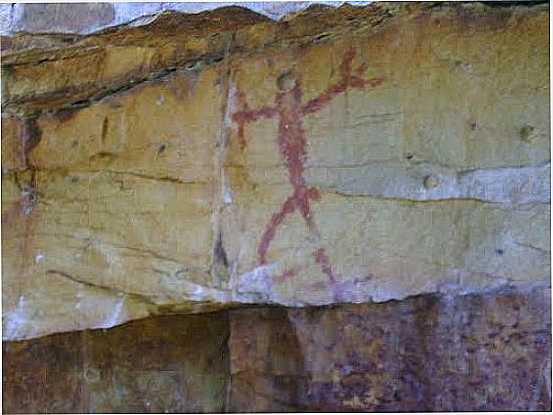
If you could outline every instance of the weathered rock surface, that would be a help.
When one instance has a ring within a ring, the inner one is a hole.
[[[102,413],[119,412],[136,413],[193,412],[223,412],[228,381],[228,362],[227,344],[229,323],[225,314],[211,315],[207,314],[200,316],[165,316],[137,321],[111,330],[90,330],[53,335],[34,340],[21,342],[4,342],[3,347],[3,413]]]
[[[69,7],[62,7],[58,4],[14,3],[6,3],[0,4],[0,34],[10,34],[20,32],[41,33],[45,32],[68,33],[90,33],[103,28],[132,22],[137,25],[152,19],[154,14],[166,11],[177,11],[187,13],[196,13],[228,6],[237,6],[255,11],[276,20],[301,11],[312,5],[312,1],[290,1],[284,2],[250,1],[246,2],[234,1],[224,2],[135,2],[78,4]],[[315,3],[333,7],[337,7],[347,2],[341,1],[329,1],[323,0]],[[356,6],[367,5],[370,1],[356,1],[347,3]]]
[[[92,35],[19,35],[2,40],[2,143],[3,335],[6,340],[22,339],[63,331],[112,326],[151,315],[173,312],[196,312],[250,303],[296,306],[387,301],[427,293],[461,294],[509,287],[549,287],[550,270],[549,5],[494,7],[482,4],[379,4],[366,7],[312,8],[280,23],[241,8],[227,8],[197,15],[163,14],[147,25],[111,28]]]
[[[110,329],[57,334],[37,339],[4,343],[3,394],[4,411],[9,413],[64,412],[192,412],[382,411],[512,411],[551,410],[551,363],[550,290],[535,289],[526,292],[505,290],[489,294],[448,297],[427,295],[381,304],[347,305],[306,309],[264,308],[239,309],[194,316],[165,316],[146,319]]]
[[[474,295],[450,297],[423,296],[375,305],[368,304],[316,309],[253,309],[235,310],[230,313],[231,390],[229,410],[242,412],[325,411],[429,412],[434,411],[519,411],[551,410],[551,362],[550,291],[539,289],[526,293],[503,292],[490,295]]]

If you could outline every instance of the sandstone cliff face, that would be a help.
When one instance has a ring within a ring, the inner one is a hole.
[[[550,186],[548,5],[493,7],[481,4],[379,4],[358,8],[347,6],[336,9],[316,7],[278,23],[244,9],[229,8],[191,16],[168,13],[145,25],[116,27],[91,35],[20,35],[3,39],[2,192],[4,340],[24,339],[56,332],[112,326],[155,314],[208,311],[240,304],[272,304],[299,306],[387,301],[425,293],[474,294],[503,287],[548,287],[550,271]]]
[[[364,7],[312,7],[276,22],[244,8],[232,7],[191,15],[170,12],[91,34],[22,33],[2,38],[2,251],[4,395],[5,412],[149,412],[551,410],[549,37],[548,4],[379,3]],[[101,15],[98,24],[113,18],[107,6],[89,7]]]

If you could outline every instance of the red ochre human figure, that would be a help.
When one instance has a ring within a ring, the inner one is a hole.
[[[264,118],[271,118],[278,117],[279,122],[278,133],[278,147],[287,167],[290,183],[294,192],[284,201],[279,211],[273,214],[270,221],[267,225],[257,249],[258,263],[263,266],[267,262],[266,254],[278,228],[287,216],[297,211],[304,219],[311,234],[318,235],[311,208],[311,201],[316,201],[320,199],[320,193],[317,188],[307,186],[304,176],[306,153],[306,136],[303,126],[303,117],[307,115],[318,111],[331,102],[334,97],[345,92],[350,89],[362,89],[368,86],[374,87],[379,85],[383,82],[383,78],[362,79],[361,75],[366,71],[366,65],[361,65],[353,71],[352,64],[356,52],[351,48],[345,53],[340,68],[340,80],[328,88],[317,97],[302,104],[302,90],[301,81],[290,72],[286,72],[277,79],[277,86],[279,91],[276,95],[274,106],[264,106],[258,109],[250,109],[243,93],[238,92],[237,97],[243,109],[233,114],[232,119],[238,126],[238,138],[241,148],[245,148],[244,128],[246,124]],[[321,247],[313,253],[314,259],[334,287],[336,286],[336,277],[325,249]],[[295,274],[290,270],[284,273],[283,278],[287,278]]]

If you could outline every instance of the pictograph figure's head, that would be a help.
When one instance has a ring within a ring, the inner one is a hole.
[[[285,72],[278,77],[276,81],[278,89],[282,92],[288,92],[294,89],[298,83],[296,75],[290,70]]]

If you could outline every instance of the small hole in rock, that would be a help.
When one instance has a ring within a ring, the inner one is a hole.
[[[426,189],[429,189],[436,188],[440,183],[438,178],[432,175],[428,175],[430,176],[426,176],[423,181],[423,184]]]
[[[532,134],[535,128],[529,125],[525,125],[520,129],[519,134],[522,141],[529,142],[532,140]]]

